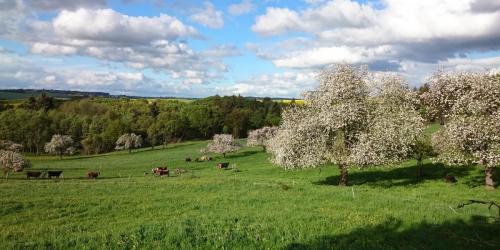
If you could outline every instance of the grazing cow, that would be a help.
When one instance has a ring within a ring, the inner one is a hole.
[[[42,172],[38,171],[29,171],[25,174],[27,174],[27,179],[34,178],[39,178],[42,174]]]
[[[191,162],[191,158],[189,157],[188,157],[184,160],[187,162]]]
[[[218,163],[217,166],[219,169],[228,169],[229,163],[225,162],[227,163]]]
[[[159,176],[163,176],[165,175],[169,176],[169,171],[167,167],[158,167],[154,169],[152,169],[152,171],[153,173]]]
[[[207,156],[201,156],[200,159],[202,161],[210,161],[213,159],[211,157]]]
[[[50,180],[52,176],[53,177],[59,178],[62,174],[63,171],[48,171],[47,173],[48,175],[47,176]]]
[[[100,172],[91,172],[93,171],[89,172],[88,171],[87,175],[89,179],[96,179],[100,174]]]
[[[165,166],[166,167],[160,167],[154,168],[151,170],[153,174],[155,174],[159,171],[163,170],[167,170],[169,168]]]
[[[187,172],[187,170],[182,168],[176,168],[174,171],[176,175],[180,175]]]
[[[456,178],[452,175],[450,174],[446,174],[444,178],[446,183],[453,183],[457,182]]]

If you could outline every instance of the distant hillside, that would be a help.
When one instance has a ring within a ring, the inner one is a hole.
[[[0,100],[8,101],[11,100],[21,100],[26,99],[32,96],[36,97],[44,93],[52,97],[60,99],[70,99],[92,97],[117,98],[144,99],[152,100],[157,99],[172,99],[182,101],[190,101],[195,100],[200,98],[173,97],[152,97],[136,96],[118,95],[114,95],[104,92],[94,92],[78,91],[64,90],[42,89],[0,89]],[[295,101],[300,104],[303,100],[290,98],[280,97],[268,98],[278,102],[289,103]],[[261,100],[265,98],[259,97],[248,96],[243,98],[252,99],[256,99]]]
[[[34,89],[4,89],[0,91],[0,100],[6,100],[25,99],[33,96],[35,97],[44,93],[48,95],[56,98],[65,99],[79,98],[86,97],[108,97],[112,96],[108,93],[100,92],[86,92],[80,91],[58,90]]]

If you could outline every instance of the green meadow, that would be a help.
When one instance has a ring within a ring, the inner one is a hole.
[[[271,164],[261,148],[245,148],[226,157],[215,155],[212,162],[185,162],[186,157],[194,158],[200,156],[199,150],[206,145],[207,141],[195,141],[168,145],[166,149],[143,149],[132,152],[118,152],[100,155],[67,157],[60,160],[55,157],[30,157],[34,170],[63,170],[64,178],[57,180],[39,179],[27,180],[25,173],[17,173],[0,181],[0,249],[276,249],[500,249],[500,226],[498,210],[494,207],[489,210],[487,205],[474,204],[460,208],[456,207],[470,199],[500,202],[500,190],[486,190],[483,185],[483,171],[474,167],[449,168],[427,161],[425,165],[425,178],[417,178],[417,170],[414,161],[405,162],[401,166],[350,170],[350,187],[337,187],[339,172],[334,166],[298,171],[286,171]],[[188,172],[179,176],[159,177],[151,175],[151,168],[166,165],[171,169],[184,167]],[[453,174],[459,181],[454,184],[445,183],[443,177],[447,172]],[[86,178],[86,172],[100,170],[101,176],[95,180]],[[221,170],[216,168],[216,162],[230,162],[230,170]]]

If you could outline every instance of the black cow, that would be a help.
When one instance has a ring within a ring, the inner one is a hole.
[[[53,177],[59,178],[62,174],[63,171],[59,171],[61,170],[57,171],[49,171],[47,172],[47,176],[50,180]]]
[[[27,174],[27,179],[34,178],[39,178],[42,174],[42,172],[38,171],[27,171],[26,176]]]

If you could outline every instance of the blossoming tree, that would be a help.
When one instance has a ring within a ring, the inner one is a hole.
[[[226,153],[234,152],[240,149],[241,145],[237,142],[236,142],[231,134],[215,134],[213,138],[213,141],[207,145],[207,151],[210,152],[217,153],[221,153],[225,159]]]
[[[355,165],[359,166],[378,165],[397,161],[407,158],[411,152],[415,140],[422,130],[423,125],[422,120],[412,105],[415,99],[402,79],[394,76],[378,77],[374,74],[370,74],[365,68],[356,68],[346,65],[340,65],[324,71],[320,74],[318,89],[304,93],[305,104],[301,106],[293,106],[283,112],[283,121],[274,137],[270,141],[269,147],[273,157],[273,162],[288,169],[295,168],[316,167],[326,163],[335,163],[339,168],[341,173],[339,185],[348,185],[348,168]]]
[[[130,154],[132,150],[132,149],[141,147],[142,143],[142,136],[138,135],[137,136],[135,133],[125,134],[124,134],[117,139],[115,149],[117,150],[121,150],[125,149],[129,151]]]
[[[72,136],[56,134],[54,135],[53,135],[50,142],[46,143],[44,148],[47,153],[56,154],[58,154],[61,160],[63,155],[67,150],[72,151],[73,139],[70,137]]]
[[[262,146],[264,151],[266,151],[266,146],[268,142],[269,139],[275,135],[277,128],[278,127],[267,127],[267,126],[262,128],[250,131],[249,131],[247,139],[247,145],[250,146]]]
[[[457,89],[456,85],[460,85],[459,88],[463,90],[450,107],[449,115],[445,126],[433,136],[433,144],[439,154],[437,159],[450,165],[461,165],[475,163],[481,165],[485,170],[485,185],[489,188],[494,188],[495,184],[493,176],[494,168],[500,165],[500,81],[498,77],[491,76],[486,73],[448,73],[457,81],[453,84],[446,85],[442,88]]]
[[[428,105],[429,109],[429,114],[440,122],[441,125],[444,125],[447,118],[456,102],[467,90],[467,86],[471,84],[474,80],[473,74],[462,73],[458,72],[454,73],[449,73],[439,70],[430,77],[427,83],[430,87],[429,91],[423,94],[422,98],[424,103]]]
[[[21,152],[23,149],[23,145],[21,144],[16,143],[8,140],[0,140],[0,149],[16,152]]]
[[[7,173],[7,177],[10,172],[17,172],[21,171],[25,168],[27,168],[31,166],[30,162],[23,157],[20,153],[12,151],[4,150],[0,150],[0,165],[2,166],[4,174],[5,176]]]
[[[417,110],[418,98],[416,93],[410,91],[406,83],[399,77],[390,75],[380,76],[381,85],[380,88],[370,101],[370,107],[367,117],[368,124],[364,130],[360,132],[359,139],[353,148],[349,158],[349,162],[354,165],[364,166],[389,164],[402,161],[416,154],[422,154],[422,146],[420,141],[424,135],[424,122]],[[419,167],[421,167],[422,157],[416,157],[419,162]]]

